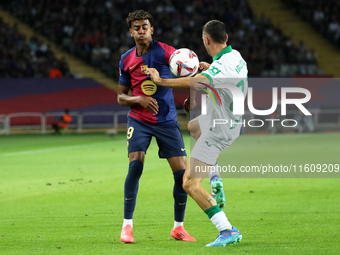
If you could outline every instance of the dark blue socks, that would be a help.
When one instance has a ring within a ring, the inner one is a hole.
[[[178,222],[182,222],[184,221],[184,217],[187,199],[187,194],[184,190],[182,186],[183,182],[183,177],[185,170],[185,169],[181,170],[173,173],[174,177],[174,182],[175,180],[173,191],[173,195],[175,203],[174,204],[174,213],[175,217],[174,220]]]
[[[124,219],[132,219],[136,203],[137,191],[138,193],[139,180],[142,174],[143,170],[143,166],[142,162],[138,160],[135,160],[131,162],[130,161],[128,173],[125,181],[124,192]],[[183,182],[183,176],[185,171],[184,169],[173,173],[175,181],[173,191],[174,202],[175,200],[174,207],[175,221],[179,222],[183,222],[187,199],[187,194],[184,190],[182,186]]]
[[[142,174],[143,169],[143,165],[141,161],[137,160],[136,160],[129,162],[129,168],[127,176],[125,181],[124,192],[124,219],[132,219],[132,218],[136,203],[137,191],[138,193],[139,180]]]

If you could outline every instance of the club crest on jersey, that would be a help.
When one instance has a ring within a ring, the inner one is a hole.
[[[146,70],[148,67],[148,65],[142,65],[141,68],[141,72],[144,74],[146,74]]]

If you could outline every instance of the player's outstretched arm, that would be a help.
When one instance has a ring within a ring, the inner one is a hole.
[[[159,107],[157,102],[155,98],[150,97],[136,96],[132,96],[128,95],[130,88],[126,86],[118,85],[118,91],[117,100],[120,105],[129,107],[132,106],[139,104],[143,107],[147,109],[150,113],[154,114],[158,114]]]
[[[168,79],[161,78],[158,71],[154,68],[147,68],[146,73],[148,75],[149,75],[153,82],[158,85],[167,87],[180,90],[189,90],[191,89],[198,90],[198,88],[203,88],[206,86],[203,84],[210,84],[210,83],[209,79],[205,76],[200,74],[196,75],[195,78],[187,77],[184,78]],[[190,80],[193,79],[195,80]]]

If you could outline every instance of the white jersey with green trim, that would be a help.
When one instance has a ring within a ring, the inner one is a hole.
[[[204,119],[210,123],[210,125],[214,123],[214,120],[219,119],[228,120],[228,130],[235,129],[236,125],[241,126],[237,123],[242,121],[242,115],[233,115],[233,96],[230,90],[226,88],[216,88],[216,84],[226,84],[234,86],[238,88],[243,92],[244,98],[246,97],[248,87],[247,74],[248,76],[247,64],[238,51],[231,48],[231,46],[227,46],[213,58],[213,62],[207,70],[201,73],[209,79],[211,88],[214,87],[221,100],[222,104],[220,103],[218,98],[214,92],[209,88],[206,89],[215,97],[207,96],[207,112]],[[216,129],[221,131],[221,127]],[[226,129],[225,124],[223,129]]]

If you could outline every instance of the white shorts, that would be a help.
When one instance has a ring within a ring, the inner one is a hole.
[[[240,133],[241,125],[237,125],[234,129],[230,129],[230,127],[226,125],[222,126],[210,127],[210,121],[207,121],[205,115],[198,116],[198,120],[202,134],[196,142],[191,152],[190,157],[194,158],[200,161],[209,165],[215,165],[217,159],[221,151],[229,147],[236,139]]]

